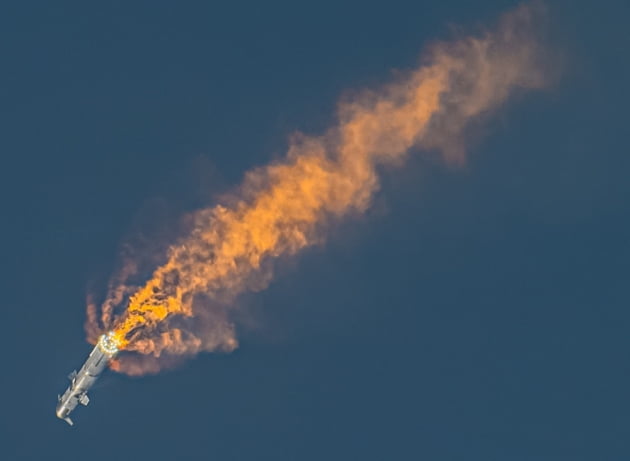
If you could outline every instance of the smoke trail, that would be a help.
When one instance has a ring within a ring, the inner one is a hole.
[[[153,357],[145,362],[140,354],[127,361],[123,358],[113,366],[118,370],[133,374],[157,371],[161,362],[155,359],[166,353],[169,357],[213,350],[230,351],[237,346],[234,326],[230,323],[227,311],[231,302],[242,292],[265,289],[272,277],[274,260],[324,240],[329,223],[345,216],[364,212],[378,187],[377,166],[383,164],[401,164],[412,149],[440,151],[447,161],[460,162],[464,160],[464,144],[468,123],[497,109],[516,89],[542,87],[545,81],[535,29],[545,12],[539,3],[520,7],[504,16],[494,31],[432,46],[428,51],[421,67],[376,91],[365,91],[344,100],[339,104],[338,123],[321,136],[293,135],[285,160],[249,172],[239,190],[220,205],[198,211],[191,216],[192,231],[169,249],[166,260],[143,286],[135,287],[126,284],[124,272],[113,279],[109,296],[103,305],[100,325],[95,326],[92,311],[89,331],[114,328],[123,349]],[[128,307],[121,314],[113,315],[115,309],[131,291]]]

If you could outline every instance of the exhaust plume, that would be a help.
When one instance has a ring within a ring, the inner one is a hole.
[[[229,319],[229,306],[240,293],[264,289],[272,280],[274,260],[295,254],[305,247],[324,241],[329,224],[345,216],[364,213],[379,185],[377,171],[379,165],[401,165],[411,151],[429,150],[438,152],[450,163],[463,163],[466,134],[471,121],[484,117],[504,103],[515,90],[541,87],[545,84],[540,45],[536,37],[538,23],[545,15],[540,3],[521,6],[504,16],[494,30],[448,42],[434,44],[427,51],[420,67],[399,76],[396,81],[377,90],[363,91],[343,99],[339,105],[337,123],[320,136],[292,135],[285,159],[249,172],[237,192],[225,198],[221,204],[190,214],[190,232],[169,248],[164,262],[144,285],[136,286],[128,282],[138,269],[134,261],[128,261],[110,282],[109,293],[100,310],[100,319],[93,303],[89,303],[87,329],[89,338],[93,340],[103,331],[113,330],[122,350],[136,352],[128,357],[120,355],[112,366],[115,370],[132,374],[154,372],[171,365],[178,356],[190,356],[202,351],[230,351],[237,347],[235,328]]]

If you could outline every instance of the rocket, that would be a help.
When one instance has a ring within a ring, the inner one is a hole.
[[[58,402],[56,412],[57,417],[66,421],[68,424],[73,425],[73,421],[69,417],[70,413],[76,408],[79,403],[85,406],[89,403],[89,398],[87,392],[94,384],[106,367],[109,362],[118,352],[118,341],[112,330],[106,334],[101,335],[96,345],[79,371],[74,370],[69,376],[71,383],[63,395],[58,396]]]

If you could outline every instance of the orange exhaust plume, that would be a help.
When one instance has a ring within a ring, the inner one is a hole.
[[[375,91],[365,91],[344,100],[339,106],[338,123],[321,136],[293,135],[285,160],[248,172],[241,188],[221,205],[195,212],[191,217],[192,231],[168,249],[166,260],[143,286],[135,287],[124,282],[135,269],[131,261],[110,286],[109,295],[102,307],[100,323],[94,316],[94,307],[89,308],[88,331],[91,337],[104,330],[113,329],[122,349],[150,356],[145,363],[137,353],[127,360],[122,354],[113,365],[116,370],[133,374],[158,371],[161,353],[170,357],[192,355],[200,351],[233,350],[237,345],[235,329],[228,316],[229,303],[242,293],[266,288],[272,277],[273,261],[324,240],[328,223],[344,216],[364,212],[378,187],[377,166],[385,164],[401,164],[409,152],[423,149],[440,151],[449,162],[462,163],[464,139],[469,122],[487,114],[502,104],[516,89],[541,87],[545,82],[539,44],[536,39],[536,24],[544,12],[539,3],[520,7],[504,16],[494,31],[430,47],[421,67],[402,76],[394,83]],[[131,293],[126,309],[118,315],[115,311]]]

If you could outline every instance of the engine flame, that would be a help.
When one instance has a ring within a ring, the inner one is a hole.
[[[381,165],[401,165],[411,150],[439,151],[451,163],[463,163],[465,134],[470,121],[484,116],[504,103],[517,88],[541,88],[545,82],[535,28],[543,10],[538,3],[522,6],[504,16],[494,31],[432,46],[420,67],[379,90],[363,92],[343,100],[339,106],[338,123],[320,136],[293,135],[285,160],[249,172],[240,189],[221,204],[195,212],[191,217],[193,231],[169,248],[166,260],[143,286],[135,287],[127,281],[135,266],[130,261],[113,280],[99,320],[93,304],[88,309],[88,335],[112,328],[108,338],[117,348],[148,355],[147,360],[131,359],[125,363],[122,358],[112,363],[117,370],[133,374],[159,370],[160,355],[191,355],[203,350],[231,350],[238,346],[234,328],[225,309],[241,293],[266,288],[272,277],[273,261],[325,240],[328,223],[346,216],[365,212],[378,186],[377,167]],[[128,295],[130,300],[122,313],[117,313]]]
[[[100,349],[107,355],[111,358],[115,356],[118,352],[123,343],[123,339],[114,331],[110,331],[106,334],[101,335],[97,343]]]

